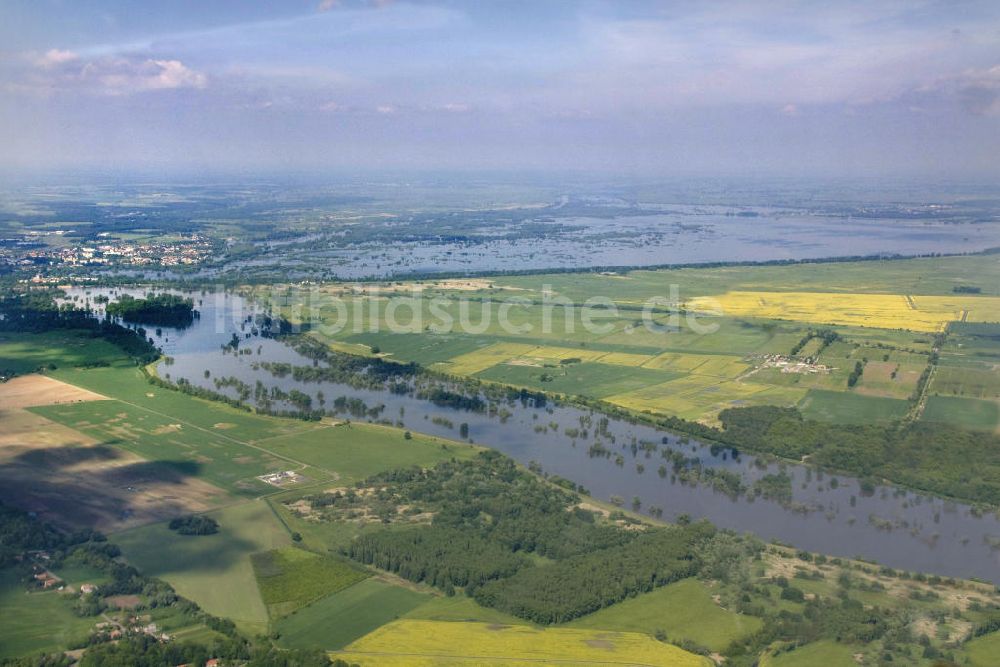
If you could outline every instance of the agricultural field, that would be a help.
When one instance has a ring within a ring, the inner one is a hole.
[[[121,350],[103,339],[91,337],[88,332],[67,330],[38,333],[0,333],[0,378],[29,373],[44,369],[108,363],[121,358]]]
[[[345,589],[327,596],[276,621],[273,626],[280,635],[279,643],[283,646],[293,648],[319,647],[329,650],[341,649],[361,637],[401,617],[434,599],[430,594],[390,583],[377,578],[368,578]]]
[[[233,619],[238,626],[252,632],[265,632],[269,621],[268,609],[259,591],[251,559],[252,554],[287,547],[291,542],[288,533],[265,502],[251,500],[208,514],[219,523],[219,532],[213,535],[185,536],[169,530],[163,522],[115,534],[111,539],[121,548],[126,560],[144,573],[167,581],[182,595],[194,601],[210,613]]]
[[[503,384],[569,395],[579,394],[582,388],[586,388],[588,396],[602,398],[662,383],[682,376],[678,373],[637,367],[617,366],[593,362],[575,363],[563,365],[543,365],[527,360],[522,357],[492,367],[476,375],[482,379]]]
[[[798,292],[733,291],[711,297],[695,298],[684,305],[695,312],[722,312],[728,317],[750,317],[831,325],[858,326],[881,329],[927,332],[941,331],[948,322],[981,322],[994,320],[1000,309],[1000,297],[970,296],[936,296],[893,294]]]
[[[762,621],[755,617],[727,611],[712,599],[712,590],[696,579],[686,579],[619,603],[569,623],[563,627],[637,632],[652,635],[660,631],[673,641],[689,641],[715,652],[724,651],[732,642],[752,634],[762,627]]]
[[[175,476],[197,477],[237,495],[253,496],[264,492],[268,487],[256,478],[270,471],[296,469],[311,477],[328,473],[307,471],[303,463],[263,450],[253,449],[230,435],[225,427],[205,428],[190,420],[189,415],[172,414],[118,400],[34,408],[38,414],[89,436],[96,441],[108,444],[148,460],[161,462],[162,467],[176,470]]]
[[[983,399],[1000,399],[1000,373],[996,369],[990,370],[984,363],[976,366],[966,365],[952,365],[947,357],[944,364],[935,371],[930,391],[933,395],[950,396]]]
[[[970,429],[982,431],[997,431],[1000,427],[1000,401],[994,401],[948,396],[939,396],[935,395],[928,398],[922,419],[926,421],[942,422]]]
[[[405,615],[407,619],[438,621],[471,622],[477,622],[507,625],[534,625],[526,620],[480,605],[467,595],[457,594],[451,597],[443,596],[436,596],[425,602]]]
[[[0,384],[0,482],[0,498],[35,512],[45,519],[68,529],[93,528],[111,531],[160,520],[185,512],[204,511],[226,500],[227,494],[220,489],[188,475],[167,463],[147,460],[125,449],[110,445],[106,440],[67,426],[45,416],[47,410],[96,410],[113,402],[89,391],[43,376],[28,375]]]
[[[412,667],[436,665],[494,665],[498,667],[514,666],[551,661],[569,665],[604,664],[612,663],[701,667],[712,664],[708,659],[660,642],[640,633],[559,628],[537,629],[522,625],[512,626],[467,622],[441,622],[404,619],[384,626],[350,644],[342,651],[335,653],[335,657],[363,665],[386,665]]]
[[[180,514],[207,510],[227,501],[230,497],[224,491],[189,474],[184,465],[146,460],[125,449],[110,444],[28,411],[0,414],[5,429],[0,437],[0,498],[29,510],[65,529],[95,528],[105,531],[119,530],[169,518]]]
[[[51,377],[92,391],[155,415],[171,419],[175,424],[182,421],[205,433],[216,433],[225,439],[248,443],[277,436],[297,433],[316,426],[299,420],[279,419],[235,409],[220,403],[194,398],[183,393],[150,385],[142,371],[129,361],[120,358],[108,367],[92,368],[62,368],[48,373]]]
[[[698,267],[663,270],[636,270],[617,274],[577,273],[498,277],[490,283],[501,289],[505,287],[529,294],[544,282],[555,292],[578,302],[594,296],[603,296],[616,300],[627,300],[639,303],[651,297],[669,295],[671,285],[676,285],[681,295],[720,295],[728,291],[753,290],[780,292],[808,291],[813,292],[848,293],[953,295],[955,286],[967,285],[979,287],[984,295],[1000,296],[996,257],[992,255],[939,258],[918,258],[903,260],[815,263],[787,266],[737,266],[706,269]]]
[[[405,440],[400,431],[377,425],[303,422],[254,414],[150,385],[136,367],[123,364],[120,360],[108,367],[52,371],[56,377],[28,375],[0,385],[1,415],[9,428],[1,437],[0,456],[9,462],[0,472],[9,482],[3,497],[35,499],[31,508],[62,525],[97,526],[109,532],[185,513],[205,511],[240,497],[253,497],[279,491],[257,478],[269,472],[295,470],[309,484],[338,480],[349,483],[390,467],[432,463],[454,457],[469,457],[479,448],[420,435]]]
[[[352,483],[387,469],[417,465],[429,465],[453,458],[469,458],[481,449],[470,445],[415,433],[407,440],[399,429],[376,424],[338,423],[314,427],[292,435],[273,437],[260,445],[275,455],[298,461],[306,461],[314,468],[329,472],[338,484]]]
[[[272,618],[281,617],[317,599],[357,583],[368,576],[362,569],[346,561],[318,554],[295,547],[287,547],[280,549],[252,554],[251,560],[261,596]]]
[[[462,375],[471,375],[490,368],[499,363],[508,361],[536,349],[535,345],[512,343],[494,343],[476,351],[465,353],[451,358],[440,366],[455,374]]]
[[[940,369],[959,359],[977,371],[961,379],[943,371],[935,381],[942,395],[993,398],[1000,392],[1000,355],[988,321],[1000,319],[1000,297],[992,285],[1000,278],[994,259],[986,257],[950,258],[806,265],[632,271],[618,274],[562,274],[496,278],[469,285],[437,281],[399,282],[353,291],[329,284],[309,293],[321,319],[330,317],[321,305],[343,298],[345,305],[333,329],[318,327],[309,334],[339,350],[377,350],[381,357],[421,363],[437,371],[508,385],[605,400],[627,409],[677,416],[713,425],[721,409],[746,405],[828,404],[829,409],[811,409],[832,419],[844,414],[853,423],[865,423],[865,414],[880,422],[905,415],[902,402],[915,402],[936,336],[947,329],[959,342],[944,341]],[[292,314],[299,299],[294,290],[258,291],[256,295],[281,313]],[[617,306],[591,311],[592,322],[603,329],[588,331],[581,306],[592,297],[602,297]],[[670,314],[671,303],[702,315],[697,321],[713,329],[705,334],[684,315]],[[840,393],[844,399],[839,410],[828,400],[809,401],[809,390]],[[862,405],[854,396],[901,401],[875,401],[879,407],[855,412],[849,407]],[[839,337],[829,345],[809,332],[831,328]],[[643,322],[645,301],[658,297],[649,327]],[[403,325],[420,323],[404,333],[391,332],[390,319]],[[391,297],[406,297],[405,306],[388,312]],[[955,293],[955,287],[979,286],[980,294]],[[860,361],[865,371],[849,384],[850,375]],[[430,300],[450,321],[437,322]],[[499,320],[502,309],[509,318],[503,326]],[[992,346],[990,363],[981,355]]]
[[[694,421],[714,422],[713,416],[729,407],[757,405],[795,405],[805,396],[806,390],[789,387],[773,386],[753,382],[721,381],[717,378],[692,374],[682,378],[657,385],[608,397],[608,402],[638,412],[666,413]]]
[[[0,385],[0,399],[2,399],[2,408],[9,411],[20,410],[39,406],[105,400],[104,396],[43,375],[36,374],[12,379]]]
[[[906,416],[910,408],[909,402],[898,399],[869,396],[853,393],[812,389],[798,405],[799,409],[806,418],[815,420],[846,424],[878,423],[899,420]]]

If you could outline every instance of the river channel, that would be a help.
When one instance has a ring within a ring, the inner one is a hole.
[[[362,390],[331,382],[298,382],[289,375],[280,378],[255,365],[261,360],[311,366],[313,362],[278,340],[257,335],[245,319],[255,308],[239,296],[225,293],[191,293],[201,317],[184,330],[163,328],[154,339],[172,361],[160,361],[159,374],[215,390],[214,378],[235,377],[253,386],[259,379],[265,386],[306,392],[317,402],[321,391],[328,407],[336,397],[359,398],[370,406],[385,405],[380,417],[409,430],[459,440],[459,424],[467,424],[469,440],[500,451],[524,464],[537,463],[544,471],[578,483],[600,500],[622,499],[628,508],[635,497],[641,501],[641,512],[661,507],[666,521],[682,515],[709,520],[716,525],[828,555],[863,558],[899,569],[1000,582],[1000,520],[994,512],[979,512],[967,505],[891,487],[878,487],[863,494],[860,482],[848,476],[825,474],[809,467],[764,460],[726,448],[712,447],[648,426],[611,418],[598,435],[599,413],[550,402],[542,409],[516,402],[503,404],[509,414],[503,416],[442,407],[416,397],[383,391]],[[704,483],[685,483],[671,473],[661,476],[658,471],[671,463],[660,455],[667,448],[701,460],[702,465],[738,473],[748,487],[763,476],[783,471],[792,477],[792,502],[780,502],[749,494],[732,497]],[[112,290],[74,287],[68,293],[80,303]],[[236,333],[247,355],[222,350]],[[598,439],[611,456],[592,456],[591,447]],[[658,451],[644,451],[642,442]]]

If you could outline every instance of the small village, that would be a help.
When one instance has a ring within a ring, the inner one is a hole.
[[[127,636],[147,635],[165,643],[172,639],[170,635],[160,630],[149,615],[126,613],[120,615],[109,615],[110,608],[116,608],[121,612],[128,612],[136,607],[139,601],[135,596],[115,596],[105,599],[110,605],[109,609],[101,613],[102,621],[95,623],[93,635],[95,640],[100,641],[117,640]],[[47,551],[36,551],[28,554],[35,587],[43,591],[56,591],[64,595],[84,597],[98,595],[101,587],[92,583],[82,583],[75,586],[71,585],[49,570],[46,564],[52,557]]]
[[[779,368],[781,373],[790,374],[817,374],[828,373],[836,369],[819,363],[815,357],[798,358],[779,354],[765,354],[755,358],[761,362],[749,375],[760,370],[768,368]]]
[[[167,240],[128,240],[117,238],[107,232],[99,233],[95,239],[82,243],[68,244],[66,235],[73,230],[39,231],[31,230],[19,238],[0,239],[0,265],[6,264],[14,268],[40,267],[51,264],[63,267],[101,267],[152,266],[164,267],[194,265],[202,263],[214,249],[212,243],[207,237],[197,234],[184,235]]]

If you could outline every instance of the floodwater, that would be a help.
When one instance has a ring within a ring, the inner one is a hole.
[[[627,507],[639,497],[643,512],[658,506],[667,520],[683,515],[707,519],[718,526],[834,556],[860,557],[899,569],[1000,582],[1000,520],[995,513],[980,514],[967,505],[889,487],[877,487],[873,493],[863,494],[858,481],[848,476],[824,474],[804,466],[763,462],[750,455],[682,440],[672,433],[611,418],[604,433],[596,435],[600,414],[560,404],[540,408],[504,403],[511,415],[505,419],[487,414],[440,407],[412,396],[364,390],[330,382],[299,382],[288,376],[280,379],[253,365],[260,360],[311,366],[313,362],[279,341],[254,335],[245,318],[255,310],[243,298],[226,293],[190,293],[202,315],[193,326],[180,331],[164,328],[157,342],[173,361],[159,365],[160,375],[216,390],[212,380],[203,376],[207,368],[213,378],[233,376],[253,386],[259,378],[268,388],[297,389],[315,397],[321,390],[329,407],[337,396],[358,397],[370,406],[385,405],[381,417],[414,431],[458,440],[459,424],[468,423],[470,440],[503,452],[522,463],[537,462],[544,471],[582,484],[592,495],[605,501],[620,496]],[[748,485],[762,476],[784,470],[792,477],[793,503],[784,504],[759,497],[731,498],[705,484],[689,484],[657,474],[660,465],[672,466],[658,451],[632,453],[631,444],[644,442],[699,458],[706,465],[738,473]],[[224,353],[222,347],[236,333],[251,354]],[[75,288],[68,291],[81,300],[111,290]],[[597,440],[612,452],[611,457],[592,457],[588,450]],[[570,437],[565,430],[581,427],[581,420],[591,423],[587,437]],[[435,417],[451,421],[454,428],[434,421]],[[619,453],[624,459],[622,466],[615,462]]]
[[[554,223],[573,230],[540,238],[484,238],[478,243],[445,244],[411,243],[387,245],[379,243],[309,252],[299,262],[320,262],[342,280],[438,272],[501,272],[517,266],[520,270],[559,269],[589,267],[637,267],[662,265],[811,259],[840,256],[911,255],[978,251],[1000,243],[1000,232],[994,224],[952,226],[934,221],[883,220],[873,221],[795,214],[742,218],[715,214],[621,216],[614,218],[560,218]],[[269,260],[254,260],[265,266]],[[491,230],[500,235],[502,228]]]
[[[461,241],[420,237],[416,240],[375,235],[371,240],[347,243],[336,233],[315,233],[291,240],[267,243],[265,254],[188,274],[187,278],[205,279],[234,273],[277,274],[289,280],[313,276],[351,280],[435,273],[495,273],[509,270],[578,269],[592,267],[621,267],[811,259],[848,256],[907,256],[927,254],[976,252],[1000,245],[1000,229],[995,222],[955,224],[953,220],[915,219],[865,219],[796,211],[757,209],[753,218],[724,213],[724,207],[677,206],[670,213],[603,217],[540,218],[529,223],[549,231],[523,234],[522,223],[489,227],[465,234]],[[121,274],[163,278],[186,277],[179,273],[142,268],[116,271]]]

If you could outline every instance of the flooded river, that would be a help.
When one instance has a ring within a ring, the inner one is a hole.
[[[671,520],[681,515],[707,519],[716,525],[809,550],[842,557],[859,557],[900,569],[960,577],[974,577],[1000,583],[1000,521],[993,512],[981,513],[966,505],[889,487],[878,487],[863,494],[859,481],[848,476],[824,474],[803,466],[763,461],[747,454],[685,440],[664,431],[611,418],[600,434],[596,433],[601,414],[551,402],[543,408],[504,403],[509,415],[504,417],[438,406],[428,401],[384,391],[358,390],[346,385],[327,382],[297,382],[290,375],[279,379],[255,364],[263,360],[310,366],[314,363],[280,341],[255,335],[244,319],[254,309],[240,297],[221,293],[190,294],[202,316],[185,330],[162,329],[156,341],[173,361],[160,363],[159,373],[175,381],[184,377],[193,384],[216,390],[213,378],[235,377],[252,386],[259,380],[269,388],[296,389],[312,396],[316,406],[321,391],[328,407],[339,396],[361,399],[370,406],[385,405],[380,416],[413,431],[458,440],[460,424],[467,424],[469,440],[496,449],[525,464],[537,463],[544,471],[577,482],[602,501],[620,497],[628,508],[637,497],[644,513],[655,507],[663,508],[663,518]],[[666,448],[700,460],[704,466],[738,473],[748,486],[765,475],[786,472],[792,479],[792,503],[781,503],[760,497],[732,497],[703,484],[686,484],[672,474],[659,475],[660,466],[672,467],[660,452]],[[237,355],[222,349],[235,333],[251,354]],[[81,300],[109,290],[73,288],[69,294]],[[598,441],[611,457],[591,455],[591,447]]]

